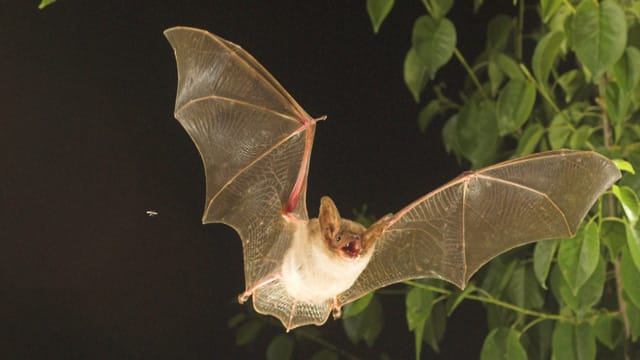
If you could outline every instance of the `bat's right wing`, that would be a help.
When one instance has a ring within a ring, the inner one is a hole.
[[[259,312],[275,314],[282,318],[282,303],[288,304],[281,289],[256,291],[257,285],[264,285],[279,266],[292,238],[294,228],[287,219],[308,221],[305,199],[307,174],[316,123],[253,57],[237,45],[200,29],[177,27],[164,31],[174,50],[178,69],[178,87],[175,109],[175,116],[191,137],[198,149],[203,161],[206,175],[206,201],[203,223],[220,222],[230,225],[240,234],[243,244],[246,290],[254,295],[254,305]]]
[[[511,248],[539,240],[573,236],[582,220],[598,197],[620,177],[620,172],[610,160],[594,152],[561,150],[537,154],[509,161],[464,174],[414,202],[394,216],[378,240],[370,263],[352,287],[338,297],[341,304],[349,303],[371,291],[390,284],[414,278],[440,278],[464,288],[473,274],[488,261]]]

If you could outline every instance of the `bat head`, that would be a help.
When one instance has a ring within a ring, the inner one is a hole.
[[[319,220],[322,236],[329,249],[339,256],[350,258],[356,258],[362,254],[366,249],[363,242],[363,235],[366,228],[360,224],[346,219],[342,219],[334,203],[330,198],[325,196],[321,200],[321,205],[319,215]]]

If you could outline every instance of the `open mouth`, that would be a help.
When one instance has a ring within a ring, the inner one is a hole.
[[[351,257],[355,257],[359,255],[361,250],[361,240],[359,239],[355,239],[350,241],[349,241],[342,247],[342,251],[346,254]]]

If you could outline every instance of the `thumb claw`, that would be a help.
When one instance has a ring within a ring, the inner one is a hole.
[[[250,296],[251,296],[251,292],[245,291],[245,292],[238,295],[237,299],[240,304],[242,304],[247,301]]]

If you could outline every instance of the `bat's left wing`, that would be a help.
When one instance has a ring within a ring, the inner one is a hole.
[[[259,312],[276,316],[289,328],[307,323],[323,323],[329,314],[330,303],[315,304],[297,303],[287,293],[276,275],[296,230],[296,224],[306,223],[308,219],[305,198],[307,177],[316,120],[310,117],[269,73],[248,53],[239,46],[201,29],[185,27],[175,27],[164,31],[174,50],[178,69],[178,89],[176,98],[175,115],[195,143],[202,158],[206,177],[206,201],[203,223],[218,222],[234,227],[242,239],[245,271],[245,292],[239,297],[242,302],[252,295],[255,309]]]
[[[562,150],[537,154],[509,161],[464,174],[407,206],[392,218],[378,240],[371,261],[353,286],[339,296],[340,303],[345,304],[355,300],[373,290],[393,283],[416,278],[440,278],[464,288],[473,274],[488,261],[509,249],[538,240],[567,237],[572,237],[595,200],[620,177],[620,172],[610,160],[594,152]]]

